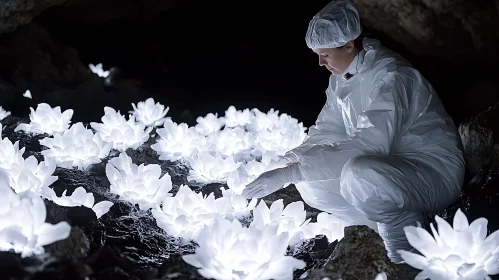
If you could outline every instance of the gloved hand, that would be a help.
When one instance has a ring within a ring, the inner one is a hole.
[[[296,183],[302,181],[302,176],[297,162],[286,167],[268,171],[262,174],[256,179],[251,183],[247,185],[243,191],[242,196],[248,198],[260,198],[268,195],[278,190],[288,183]]]

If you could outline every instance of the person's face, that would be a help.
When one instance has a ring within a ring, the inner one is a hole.
[[[345,46],[336,48],[315,48],[311,50],[319,56],[319,65],[324,66],[331,72],[335,75],[342,75],[351,63],[357,54],[353,41],[349,41]]]

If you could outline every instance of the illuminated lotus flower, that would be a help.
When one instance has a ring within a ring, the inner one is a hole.
[[[238,279],[242,280],[257,279],[293,279],[293,270],[305,268],[305,262],[286,255],[289,237],[287,232],[278,233],[277,226],[272,225],[256,228],[244,228],[238,220],[229,221],[224,219],[217,219],[214,225],[203,229],[197,240],[199,245],[194,254],[182,256],[183,260],[189,264],[198,268],[198,272],[204,277],[210,279]]]
[[[91,122],[91,127],[97,131],[105,142],[113,143],[113,149],[124,151],[129,148],[136,149],[148,140],[152,127],[145,128],[144,124],[136,122],[134,118],[131,118],[127,121],[124,116],[110,107],[105,107],[104,110],[105,114],[101,119],[102,123]]]
[[[383,273],[379,273],[374,280],[388,280],[387,275],[385,272],[381,272]]]
[[[230,106],[225,112],[225,123],[226,127],[231,127],[244,126],[251,123],[251,120],[253,116],[253,113],[248,109],[242,110],[244,111],[238,110],[233,106]]]
[[[302,227],[303,232],[306,239],[312,238],[318,235],[325,235],[330,243],[336,240],[341,240],[344,236],[344,229],[346,225],[343,221],[337,218],[332,215],[325,212],[320,212],[317,217],[317,222],[309,223],[304,227]]]
[[[238,156],[238,153],[249,154],[254,145],[255,139],[254,135],[240,128],[227,128],[225,129],[211,134],[207,136],[206,140],[210,145],[205,151],[213,152],[216,154],[221,154],[227,156]]]
[[[34,156],[30,156],[18,165],[13,165],[8,169],[6,170],[10,179],[10,185],[16,193],[30,192],[37,193],[41,193],[42,189],[49,186],[53,183],[58,180],[58,176],[52,176],[56,168],[56,163],[51,160],[38,162],[38,161]]]
[[[96,65],[90,64],[89,63],[89,67],[92,72],[96,74],[100,77],[106,78],[110,73],[110,71],[105,71],[104,72],[102,63],[100,63]]]
[[[110,190],[111,192],[119,195],[121,199],[126,200],[130,202],[139,204],[140,209],[145,210],[155,207],[160,204],[163,199],[172,195],[170,192],[172,188],[171,176],[166,172],[161,178],[161,167],[156,164],[152,164],[146,165],[142,164],[138,166],[132,162],[132,159],[125,153],[121,153],[119,156],[111,159],[106,166],[106,175],[111,185]]]
[[[164,124],[164,128],[156,130],[160,138],[155,144],[151,145],[151,148],[157,152],[160,160],[165,160],[176,161],[182,159],[186,159],[190,157],[194,150],[203,150],[206,139],[192,128],[189,128],[186,123],[177,124],[169,119],[167,119]]]
[[[137,121],[142,123],[146,126],[159,126],[163,124],[167,118],[164,118],[169,110],[169,107],[165,108],[166,107],[158,102],[156,104],[153,98],[149,98],[145,101],[137,102],[137,105],[131,103],[134,110],[129,112],[134,116]]]
[[[252,111],[254,115],[254,116],[251,120],[250,124],[246,125],[246,128],[251,132],[255,132],[253,133],[259,132],[263,130],[271,130],[276,126],[278,125],[279,119],[279,111],[275,111],[274,109],[270,109],[268,113],[264,113],[259,110],[255,108]]]
[[[238,168],[242,163],[236,163],[232,157],[228,157],[224,159],[220,156],[215,157],[207,153],[202,153],[194,155],[190,158],[189,157],[189,162],[191,169],[187,178],[188,181],[191,182],[203,184],[216,183],[221,183],[226,181],[230,173]]]
[[[217,114],[209,113],[204,118],[199,116],[196,120],[198,124],[194,128],[199,132],[204,135],[207,135],[211,133],[219,131],[225,124],[225,118],[221,117],[217,117],[219,116]]]
[[[250,201],[241,195],[236,193],[230,189],[226,189],[222,187],[221,189],[222,193],[222,197],[215,200],[215,204],[216,209],[223,214],[226,213],[225,218],[230,220],[237,219],[241,219],[248,216],[255,207],[257,203],[257,199],[254,198]]]
[[[104,142],[101,138],[99,133],[94,134],[91,129],[86,129],[81,122],[71,125],[71,128],[62,133],[55,133],[53,138],[45,138],[39,141],[41,145],[48,147],[49,149],[41,151],[47,161],[48,158],[56,161],[57,165],[64,168],[69,168],[76,167],[82,171],[92,164],[100,163],[102,159],[108,155],[113,143]]]
[[[17,141],[13,144],[8,138],[3,138],[0,142],[0,168],[7,170],[9,170],[13,165],[18,166],[23,164],[24,160],[22,156],[26,148],[19,149],[19,141]],[[0,123],[0,138],[2,131],[3,127]]]
[[[45,222],[46,216],[46,208],[43,200],[40,196],[26,194],[21,196],[16,194],[7,186],[4,185],[0,187],[0,251],[7,251],[12,250],[17,253],[20,253],[22,258],[31,256],[34,254],[41,254],[45,252],[43,246],[48,245],[54,242],[65,239],[69,236],[71,228],[67,222],[60,222],[54,225]]]
[[[295,119],[286,114],[282,114],[271,130],[265,129],[258,131],[257,136],[258,148],[263,151],[275,151],[280,155],[284,155],[288,151],[300,145],[304,140],[306,136],[305,129],[302,123],[300,123]]]
[[[290,203],[284,208],[283,199],[275,200],[269,209],[265,202],[262,199],[253,211],[253,216],[254,218],[249,227],[262,227],[266,225],[274,225],[278,226],[278,234],[285,232],[289,232],[289,245],[293,246],[308,238],[302,233],[311,219],[306,220],[306,213],[303,202],[299,201]]]
[[[63,192],[61,197],[58,197],[55,193],[52,188],[44,188],[42,191],[43,195],[57,204],[61,206],[70,207],[83,206],[92,209],[95,213],[97,218],[99,218],[110,210],[114,203],[107,201],[102,201],[98,203],[94,204],[94,198],[93,193],[87,193],[83,187],[77,187],[70,196],[65,195],[67,190]]]
[[[53,108],[49,105],[45,103],[40,103],[37,107],[36,111],[30,107],[31,112],[29,116],[30,120],[29,124],[22,123],[17,126],[14,131],[16,132],[20,130],[24,131],[28,133],[39,134],[48,133],[46,134],[52,135],[57,132],[61,133],[68,129],[71,119],[73,115],[73,109],[68,109],[61,113],[61,108],[58,106]]]
[[[196,240],[201,230],[205,225],[209,226],[213,224],[215,218],[221,217],[221,211],[215,207],[220,206],[215,203],[215,198],[212,192],[209,196],[204,196],[200,193],[196,193],[187,186],[181,185],[176,195],[172,197],[168,197],[163,200],[161,208],[152,209],[152,213],[159,227],[166,231],[170,235],[187,240]],[[229,208],[226,204],[224,208]]]
[[[10,111],[6,111],[1,105],[0,108],[0,120],[2,120],[12,114],[11,113]]]
[[[416,279],[425,279],[429,278],[434,280],[447,279],[492,279],[487,275],[495,275],[499,273],[499,231],[496,231],[487,237],[487,219],[483,218],[477,219],[470,224],[462,211],[459,208],[454,217],[453,223],[453,227],[440,217],[436,216],[435,220],[438,226],[438,233],[432,223],[431,228],[433,236],[424,229],[420,227],[408,226],[404,228],[408,241],[415,249],[419,251],[422,255],[417,254],[403,250],[398,251],[405,262],[415,268],[422,270],[416,277]]]

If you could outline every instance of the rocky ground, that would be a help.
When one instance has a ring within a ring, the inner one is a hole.
[[[87,279],[182,279],[201,279],[196,269],[182,261],[180,255],[193,252],[194,244],[180,245],[157,226],[150,213],[140,211],[134,205],[118,200],[109,191],[109,183],[105,174],[105,161],[85,171],[57,168],[55,174],[60,178],[52,185],[58,196],[67,188],[69,194],[80,185],[94,194],[96,201],[109,200],[115,203],[109,213],[97,220],[93,210],[83,207],[61,207],[47,200],[47,222],[67,221],[73,228],[68,239],[46,246],[46,255],[22,259],[14,253],[4,252],[0,254],[0,273],[8,279]],[[295,278],[322,279],[327,276],[331,279],[373,279],[380,271],[385,271],[391,279],[413,279],[417,271],[406,265],[395,265],[388,260],[381,238],[375,232],[364,226],[345,227],[345,236],[340,242],[328,243],[326,238],[320,236],[303,244],[300,249],[291,254],[307,263],[307,268],[295,272]],[[497,150],[494,118],[498,113],[496,106],[459,126],[467,153],[469,183],[465,188],[459,201],[438,215],[451,221],[457,208],[461,208],[471,220],[480,217],[489,218],[489,231],[499,230],[497,174]],[[187,169],[179,164],[159,160],[155,152],[149,146],[156,140],[152,138],[140,149],[126,151],[135,163],[158,164],[171,175],[175,193],[180,185],[186,183]],[[44,135],[33,137],[13,130],[21,120],[28,121],[26,117],[10,116],[1,121],[4,127],[2,136],[20,142],[20,147],[26,147],[25,156],[33,155],[42,161],[41,148],[38,142]],[[301,199],[294,186],[290,186],[266,198],[268,202],[282,198],[286,204]],[[221,184],[213,184],[198,190],[204,193],[214,192],[219,197]],[[313,217],[319,212],[315,209],[307,208],[309,216]],[[436,213],[428,213],[429,220]]]

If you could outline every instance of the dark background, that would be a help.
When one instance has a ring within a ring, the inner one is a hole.
[[[115,66],[121,69],[124,77],[141,80],[141,87],[150,91],[159,93],[165,97],[165,104],[173,109],[188,109],[194,116],[205,115],[211,112],[221,114],[232,104],[238,109],[258,108],[264,112],[272,108],[297,118],[307,126],[313,124],[326,99],[325,93],[328,83],[329,71],[318,65],[318,58],[305,44],[305,34],[310,20],[328,1],[267,2],[261,1],[202,1],[195,3],[186,1],[177,3],[172,11],[162,13],[149,22],[137,24],[137,20],[131,19],[92,25],[82,25],[78,22],[72,22],[62,25],[50,13],[59,13],[56,8],[40,18],[38,22],[52,32],[63,44],[76,46],[83,64],[103,62],[105,70]],[[172,103],[179,107],[172,108]]]
[[[111,106],[125,113],[131,109],[130,103],[144,100],[151,96],[170,108],[169,115],[176,121],[195,125],[195,118],[211,112],[221,115],[232,104],[238,109],[255,108],[266,111],[272,108],[291,115],[304,123],[307,127],[313,124],[325,101],[329,72],[318,64],[317,56],[308,49],[304,39],[310,19],[330,1],[267,1],[125,0],[48,0],[35,3],[33,7],[22,5],[15,6],[16,11],[0,18],[0,93],[0,104],[15,115],[27,115],[30,108],[42,102],[76,110],[72,121],[98,121],[103,114],[102,106]],[[499,100],[498,72],[499,22],[499,0],[467,1],[435,0],[431,2],[420,0],[352,0],[359,11],[364,30],[413,63],[434,86],[457,124],[485,109]],[[119,69],[115,84],[110,88],[88,70],[88,63],[103,63],[106,70],[112,67]],[[33,100],[24,99],[21,94],[28,88],[33,92]],[[14,28],[2,27],[13,23]]]

